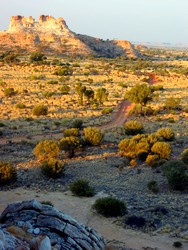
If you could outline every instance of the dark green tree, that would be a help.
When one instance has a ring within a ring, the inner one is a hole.
[[[83,83],[77,83],[76,87],[76,91],[78,95],[78,101],[80,105],[83,105],[83,100],[84,94],[86,91],[86,87],[81,84]]]
[[[135,103],[136,104],[140,104],[142,106],[146,106],[148,102],[152,100],[153,98],[153,94],[151,88],[151,87],[146,84],[139,84],[137,85],[136,85],[128,91],[126,92],[125,97],[125,98],[131,102]]]
[[[103,104],[103,102],[107,100],[108,94],[107,90],[104,88],[98,88],[96,91],[96,97],[97,101],[101,104]]]

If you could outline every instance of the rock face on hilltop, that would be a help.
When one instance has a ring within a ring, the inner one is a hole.
[[[44,15],[40,16],[38,22],[31,16],[26,18],[20,15],[11,17],[10,24],[8,30],[2,31],[0,33],[0,51],[10,50],[27,51],[32,51],[41,50],[47,53],[61,53],[67,55],[92,55],[108,57],[115,57],[120,56],[135,57],[137,56],[137,52],[133,45],[127,41],[105,40],[84,35],[80,35],[73,32],[69,29],[64,19],[60,18],[55,19],[54,17]]]
[[[63,249],[70,250],[83,250],[81,249],[90,250],[101,250],[105,249],[105,242],[103,238],[91,228],[86,227],[67,215],[48,205],[41,204],[35,200],[30,201],[25,201],[20,203],[10,204],[3,212],[0,217],[0,249],[5,250],[9,249],[30,250],[59,250]]]

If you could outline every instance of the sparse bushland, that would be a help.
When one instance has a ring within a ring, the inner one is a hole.
[[[39,105],[34,106],[32,110],[33,115],[38,116],[44,116],[48,114],[48,107],[46,105],[42,104],[37,104]]]
[[[0,186],[5,186],[3,185],[10,184],[12,182],[16,181],[17,177],[17,173],[15,168],[9,163],[5,163],[0,161]]]
[[[73,72],[73,71],[72,67],[68,66],[64,66],[60,67],[57,71],[56,69],[53,73],[53,75],[62,76],[72,76]]]
[[[94,196],[95,192],[93,187],[90,186],[88,181],[83,179],[79,179],[70,184],[70,189],[74,195],[81,197],[90,197]]]
[[[170,141],[174,139],[175,135],[172,129],[170,128],[161,128],[157,130],[156,133],[157,136],[162,138],[162,139],[166,141]]]
[[[125,122],[123,126],[124,126],[125,130],[125,133],[128,135],[134,135],[143,133],[143,125],[139,122],[135,120],[130,120],[126,122]]]
[[[84,135],[85,139],[88,144],[96,146],[96,145],[100,145],[101,144],[103,139],[103,135],[100,129],[96,127],[87,127],[85,128],[84,129]]]
[[[42,162],[41,169],[43,173],[44,174],[49,177],[54,179],[58,178],[62,176],[64,171],[64,162],[61,161],[54,158],[50,158]]]
[[[80,138],[76,136],[70,136],[66,137],[63,137],[60,141],[60,149],[65,151],[69,153],[68,154],[69,158],[71,158],[75,155],[75,151],[78,149],[82,148],[82,142]]]
[[[42,140],[44,141],[40,141],[36,146],[33,151],[34,155],[40,160],[44,160],[52,158],[56,158],[58,156],[59,152],[59,147],[57,142],[53,140]]]
[[[96,200],[93,206],[93,207],[97,212],[98,213],[106,217],[112,217],[123,216],[126,212],[126,206],[123,202],[116,198],[110,197],[103,197],[105,198],[100,198]]]

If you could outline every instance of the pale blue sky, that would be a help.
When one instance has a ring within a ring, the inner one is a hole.
[[[41,14],[50,15],[57,17],[63,17],[66,21],[70,29],[76,33],[85,34],[106,39],[121,39],[133,41],[138,41],[182,43],[188,43],[188,0],[0,0],[0,30],[7,29],[8,27],[10,17],[14,15],[32,16],[37,19]]]

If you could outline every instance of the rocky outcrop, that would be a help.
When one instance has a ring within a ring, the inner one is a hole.
[[[20,250],[28,249],[35,250],[62,250],[60,249],[69,250],[84,250],[100,250],[105,249],[105,240],[94,230],[78,222],[69,216],[59,211],[52,206],[42,204],[34,200],[31,201],[25,201],[8,205],[6,209],[2,213],[0,217],[0,250],[15,249]]]
[[[26,51],[33,51],[39,49],[47,53],[51,52],[52,53],[56,52],[61,53],[67,55],[91,55],[107,57],[115,57],[119,56],[136,57],[136,51],[134,47],[130,42],[126,41],[121,41],[105,40],[84,35],[80,35],[73,32],[69,29],[64,19],[60,18],[55,19],[54,17],[42,15],[37,21],[32,17],[30,16],[26,18],[20,15],[11,17],[10,24],[8,30],[0,32],[0,50],[7,50],[14,49]]]

